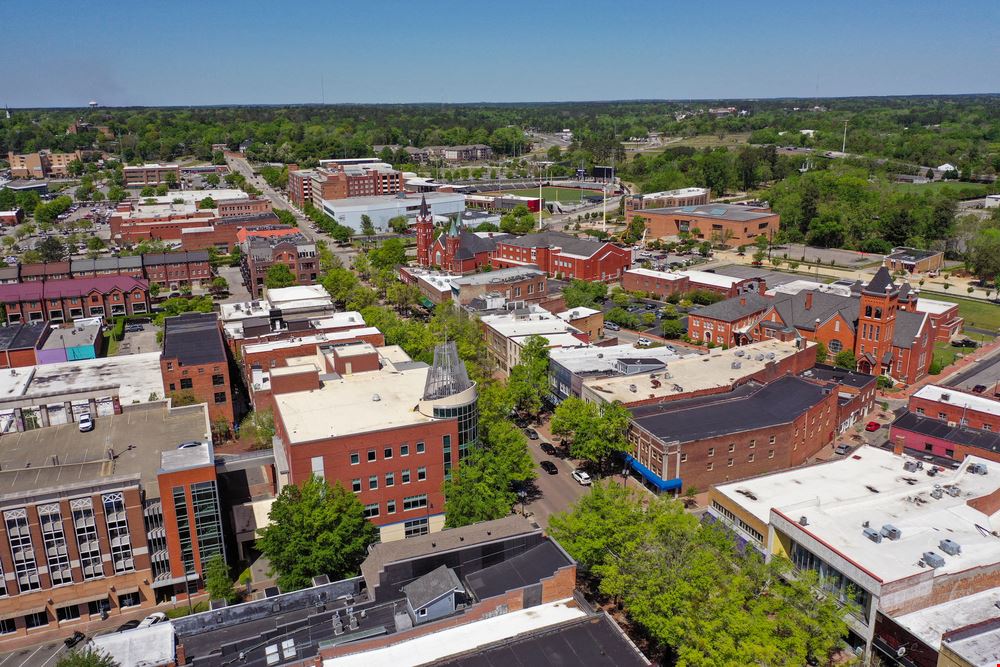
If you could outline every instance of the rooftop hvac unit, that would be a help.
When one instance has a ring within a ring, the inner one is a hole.
[[[939,488],[936,488],[932,490],[930,494],[932,498],[937,499],[941,499],[943,496],[943,490]]]
[[[932,551],[922,553],[922,560],[929,566],[933,568],[942,567],[945,563],[943,557]]]
[[[762,353],[758,353],[755,357],[756,362],[757,361],[762,361],[765,359],[765,355]]]
[[[946,402],[950,401],[950,393],[946,392],[945,392],[941,394],[941,401]]]
[[[637,391],[637,386],[634,384],[630,384],[629,387],[629,391],[633,393],[636,393]]]
[[[798,523],[803,526],[807,526],[808,524],[808,518],[804,515],[799,517]]]
[[[878,543],[882,542],[882,536],[880,532],[870,527],[863,528],[863,535],[867,538],[873,542]]]
[[[904,470],[908,472],[915,472],[920,469],[922,465],[919,461],[908,460],[904,462]]]
[[[745,351],[741,349],[737,349],[734,354],[738,357],[742,357],[745,356]]]
[[[987,466],[982,463],[972,463],[968,466],[967,470],[970,474],[985,475],[988,473]]]
[[[884,524],[881,530],[881,535],[893,541],[901,539],[901,530],[891,524]]]
[[[734,369],[740,369],[741,367],[741,362],[737,361],[733,361],[731,364],[731,368]]]
[[[961,554],[961,545],[954,541],[949,539],[942,539],[939,544],[939,549],[949,555],[955,556]]]
[[[960,489],[956,486],[953,485],[945,487],[945,489],[949,496],[954,497],[958,497],[960,494]]]
[[[774,352],[770,352],[766,355],[769,360],[773,360],[776,358],[776,354]]]

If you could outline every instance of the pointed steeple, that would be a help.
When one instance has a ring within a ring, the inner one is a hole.
[[[460,234],[460,228],[457,220],[453,220],[449,229],[448,235],[454,237],[458,237]]]
[[[419,211],[419,215],[421,218],[425,218],[429,216],[429,212],[428,207],[426,200],[426,196],[423,194],[422,198]]]
[[[889,292],[895,291],[896,287],[887,268],[883,266],[884,267],[880,267],[869,283],[862,288],[862,291],[871,294],[884,295]]]

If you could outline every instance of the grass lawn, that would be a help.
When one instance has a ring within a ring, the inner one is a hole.
[[[986,184],[976,183],[966,183],[942,181],[937,181],[923,184],[905,183],[893,183],[892,187],[898,190],[915,193],[926,192],[949,192],[961,198],[967,198],[980,196],[985,196],[989,191],[990,186]]]
[[[964,324],[971,327],[989,330],[995,330],[1000,329],[1000,305],[958,297],[945,293],[935,293],[927,297],[934,299],[938,299],[958,304],[959,314],[965,320]]]
[[[943,368],[955,362],[957,356],[961,354],[966,356],[975,350],[968,348],[953,347],[950,343],[938,341],[934,343],[934,359],[940,363]],[[980,342],[987,342],[992,339],[987,336],[967,332],[962,335]]]
[[[571,202],[575,203],[585,196],[600,194],[600,191],[590,190],[582,190],[569,188],[547,187],[541,189],[542,197],[547,201]],[[511,190],[500,192],[490,192],[481,194],[498,195],[504,194],[528,197],[539,197],[539,190],[536,188],[526,188],[528,189]]]

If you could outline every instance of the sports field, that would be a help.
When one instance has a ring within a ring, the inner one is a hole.
[[[600,190],[583,190],[570,188],[548,187],[542,187],[541,192],[542,198],[547,201],[556,201],[570,203],[578,202],[581,198],[592,195],[600,195]],[[539,190],[536,188],[526,188],[528,189],[510,190],[499,192],[485,192],[480,194],[497,195],[513,195],[529,197],[539,197]]]

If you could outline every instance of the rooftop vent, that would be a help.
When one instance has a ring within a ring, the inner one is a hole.
[[[891,524],[884,524],[881,530],[881,535],[886,538],[893,541],[897,540],[901,538],[901,530]]]
[[[745,356],[745,351],[741,349],[737,349],[734,354],[738,357],[742,357]]]
[[[968,466],[967,470],[969,474],[986,475],[988,472],[987,466],[982,463],[972,463]]]
[[[734,369],[740,369],[741,367],[741,362],[737,361],[733,361],[731,364],[731,368]]]
[[[877,530],[873,528],[869,527],[865,527],[862,532],[865,537],[873,542],[878,543],[882,542],[882,534]]]
[[[941,400],[945,402],[946,402],[950,401],[950,397],[951,397],[950,393],[946,392],[945,392],[941,394]]]
[[[776,354],[774,352],[770,352],[766,355],[769,360],[773,360],[776,358]]]
[[[961,546],[955,541],[948,539],[942,539],[939,544],[939,549],[948,555],[955,556],[961,554]]]
[[[932,498],[937,499],[941,499],[943,496],[943,490],[940,488],[936,488],[932,490],[930,494]]]
[[[762,361],[765,359],[765,355],[762,353],[758,353],[755,357],[756,361]]]
[[[922,468],[922,463],[918,461],[910,460],[904,461],[904,470],[908,472],[915,472]]]
[[[799,517],[798,523],[803,526],[807,526],[808,524],[808,518],[804,515]]]
[[[634,384],[630,384],[629,387],[629,391],[633,393],[636,393],[637,391],[637,386]]]
[[[381,401],[381,399],[380,395],[376,393],[372,395],[372,400],[373,402],[377,402]]]
[[[929,566],[933,568],[942,567],[945,563],[943,557],[932,551],[922,553],[922,560]]]
[[[960,495],[960,491],[959,487],[952,485],[945,487],[947,494],[952,497],[957,497]]]

